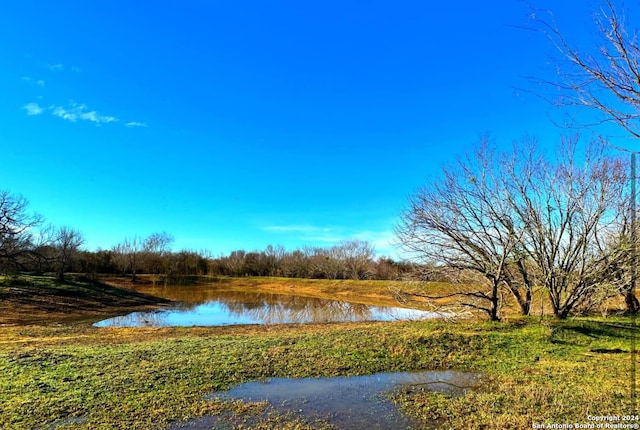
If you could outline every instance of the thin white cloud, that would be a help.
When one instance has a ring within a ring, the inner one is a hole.
[[[322,232],[329,232],[331,229],[324,228],[308,225],[276,225],[274,226],[269,226],[263,227],[263,230],[267,231],[285,233],[304,233],[306,234]]]
[[[395,256],[397,253],[397,237],[393,231],[364,231],[353,235],[353,238],[371,243],[374,247],[377,253],[389,256]]]
[[[46,110],[50,111],[52,115],[70,122],[87,121],[99,125],[117,122],[128,128],[148,127],[146,123],[139,121],[122,121],[115,116],[99,114],[96,110],[91,110],[85,105],[71,101],[66,105],[61,105],[55,104],[51,105],[47,108],[40,107],[37,103],[28,103],[22,107],[27,113],[27,115],[40,115]],[[50,71],[61,72],[66,70],[76,73],[81,73],[81,69],[75,66],[67,67],[60,63],[50,64],[45,64]],[[45,87],[45,79],[35,79],[29,76],[22,76],[21,80],[30,84],[41,88]],[[42,96],[36,97],[41,100]]]
[[[52,115],[70,122],[87,121],[99,125],[111,123],[120,122],[127,128],[140,127],[147,127],[146,123],[136,121],[132,121],[123,123],[115,116],[99,114],[96,110],[91,110],[84,104],[79,104],[73,101],[71,101],[67,106],[55,105],[50,105],[48,108]],[[41,110],[37,113],[41,113],[43,109],[36,105],[36,107]],[[33,103],[24,107],[24,109],[28,109],[27,106],[34,105]],[[27,110],[30,112],[36,112],[36,110]],[[28,113],[31,115],[38,114],[36,113]]]
[[[62,107],[58,106],[50,106],[50,108],[53,112],[52,113],[53,115],[69,121],[76,122],[77,120],[77,114],[76,114],[72,112],[68,111]]]
[[[89,111],[86,105],[73,102],[69,103],[71,105],[66,107],[54,105],[50,106],[53,115],[68,121],[75,122],[79,120],[88,121],[98,124],[110,123],[118,121],[117,117],[98,114],[97,111]]]
[[[319,242],[336,245],[343,241],[356,240],[365,241],[372,245],[378,254],[387,254],[393,250],[394,234],[389,231],[362,231],[358,232],[350,231],[347,229],[339,228],[329,232],[329,231],[316,234],[304,235],[299,239],[315,242]]]
[[[43,111],[44,109],[37,104],[39,103],[28,103],[21,108],[25,110],[26,110],[28,116],[40,115]]]
[[[45,85],[45,81],[41,79],[37,80],[30,78],[32,77],[27,76],[23,76],[22,78],[21,76],[21,80],[36,85],[40,87],[44,87]]]
[[[320,242],[328,244],[334,245],[345,239],[345,237],[340,237],[334,234],[330,235],[315,235],[305,236],[300,239],[311,242]]]
[[[110,116],[100,115],[95,111],[91,111],[89,112],[84,112],[80,113],[80,119],[85,120],[91,121],[97,123],[108,123],[118,121],[117,117]]]
[[[398,258],[395,235],[393,231],[387,230],[363,230],[359,231],[339,226],[334,226],[330,228],[307,225],[291,224],[293,225],[274,225],[262,227],[262,230],[276,234],[288,235],[294,237],[303,243],[316,244],[323,244],[320,246],[330,246],[337,245],[341,242],[347,240],[360,240],[368,242],[374,247],[377,255],[385,255],[394,258]]]
[[[132,121],[133,122],[128,122],[124,125],[129,128],[136,127],[147,127],[147,124],[142,122]]]

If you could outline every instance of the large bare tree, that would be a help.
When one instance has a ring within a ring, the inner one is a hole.
[[[521,232],[515,229],[515,225],[509,214],[510,209],[503,197],[503,185],[499,176],[494,152],[485,139],[474,152],[459,160],[455,165],[443,168],[442,176],[421,189],[410,198],[408,209],[403,212],[396,233],[402,246],[424,262],[436,262],[455,269],[474,272],[484,278],[487,286],[475,290],[458,293],[463,299],[463,305],[485,312],[491,320],[497,321],[501,319],[502,289],[507,267],[516,247],[520,244]]]
[[[510,292],[516,299],[523,314],[530,313],[533,290],[538,287],[546,288],[555,315],[562,319],[587,304],[598,294],[616,291],[620,268],[624,264],[625,254],[612,240],[619,231],[625,213],[619,202],[625,186],[625,163],[608,155],[605,146],[599,142],[592,143],[584,154],[579,150],[576,137],[563,140],[554,159],[542,156],[532,140],[524,140],[510,153],[496,155],[484,142],[473,152],[453,166],[443,169],[443,176],[418,191],[410,200],[410,207],[403,213],[397,232],[400,242],[424,261],[433,261],[448,267],[474,272],[485,279],[486,289],[458,293],[464,305],[482,310],[493,320],[500,320],[501,291]]]
[[[511,174],[508,183],[514,184],[505,195],[523,227],[523,234],[520,247],[534,264],[539,283],[547,289],[554,314],[560,318],[565,318],[573,311],[588,303],[597,294],[602,297],[603,287],[613,294],[615,281],[612,275],[612,268],[621,264],[625,256],[611,241],[619,232],[626,213],[619,203],[625,191],[626,173],[626,163],[620,158],[614,158],[602,142],[592,142],[582,151],[576,137],[564,139],[557,148],[554,161],[542,160],[527,176],[517,171]]]
[[[633,138],[640,138],[640,47],[638,27],[633,20],[628,19],[621,7],[617,7],[612,0],[602,0],[600,9],[595,15],[597,42],[581,50],[576,43],[570,40],[557,25],[551,12],[547,11],[536,11],[534,16],[544,34],[548,36],[560,54],[558,65],[558,78],[547,83],[561,91],[555,102],[564,108],[576,107],[590,111],[596,115],[596,121],[584,120],[577,120],[579,126],[592,126],[607,123],[617,124]],[[635,313],[640,309],[640,304],[634,293],[633,282],[623,289],[628,310]],[[639,147],[624,149],[630,152],[638,152]]]

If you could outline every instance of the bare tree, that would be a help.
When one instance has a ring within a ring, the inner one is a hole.
[[[535,11],[534,15],[542,30],[550,39],[561,55],[559,63],[559,78],[553,82],[545,81],[561,91],[556,103],[563,107],[574,106],[587,109],[600,115],[595,124],[580,124],[585,127],[609,122],[619,125],[633,138],[640,138],[640,47],[637,30],[611,0],[602,0],[600,10],[595,16],[596,33],[599,38],[598,44],[587,50],[581,50],[568,40],[556,24],[552,13],[548,11]],[[628,310],[635,313],[640,309],[640,304],[634,293],[632,283],[623,291]]]
[[[53,242],[56,252],[57,278],[60,282],[64,280],[64,274],[72,259],[77,252],[80,246],[84,243],[84,239],[82,235],[79,231],[67,226],[63,226],[55,229],[55,237]]]
[[[298,249],[284,255],[282,263],[283,272],[284,276],[288,277],[301,278],[310,277],[311,270],[308,252],[308,250],[303,251]]]
[[[587,108],[601,115],[600,122],[613,122],[621,126],[633,137],[640,138],[640,46],[638,42],[638,30],[630,27],[624,16],[616,8],[611,0],[603,0],[599,13],[595,15],[597,35],[600,39],[599,44],[587,50],[580,50],[567,39],[556,24],[551,11],[535,11],[534,15],[543,33],[548,36],[561,55],[557,81],[544,81],[563,91],[556,102],[562,107],[575,106]]]
[[[510,178],[513,185],[505,195],[523,227],[523,236],[517,249],[523,251],[534,264],[541,284],[547,289],[554,313],[558,318],[565,318],[573,311],[588,302],[601,287],[612,284],[611,269],[620,263],[623,256],[616,247],[612,247],[610,239],[619,234],[620,222],[624,216],[619,204],[624,192],[626,176],[625,172],[626,164],[620,159],[611,157],[602,142],[593,142],[588,145],[583,156],[579,156],[577,136],[563,141],[559,147],[554,161],[542,160],[529,176],[512,174]]]
[[[127,238],[115,246],[112,250],[117,264],[123,274],[128,271],[132,274],[131,281],[136,282],[136,275],[140,268],[141,263],[143,259],[144,243],[143,239],[137,236],[131,238]]]
[[[242,250],[237,250],[231,252],[229,256],[226,260],[228,270],[232,276],[241,276],[245,275],[245,265],[246,251]]]
[[[614,234],[609,237],[605,237],[605,241],[604,245],[608,251],[608,255],[605,255],[606,269],[608,272],[608,284],[604,285],[608,288],[601,288],[598,294],[605,299],[612,295],[612,291],[625,297],[626,311],[637,312],[640,308],[640,303],[634,292],[633,283],[636,261],[635,257],[637,245],[637,239],[634,235],[632,230],[631,213],[628,209],[630,205],[628,200],[633,197],[629,194],[619,201],[619,213],[623,214],[620,225]],[[596,301],[586,302],[585,307],[596,307],[601,304]],[[606,308],[601,311],[607,312]]]
[[[42,219],[39,215],[28,212],[28,202],[24,197],[5,191],[0,190],[0,270],[5,271],[20,269],[24,266],[25,260],[29,260],[34,257],[33,246],[33,228],[41,224]]]
[[[506,267],[515,247],[520,243],[520,232],[514,230],[515,223],[509,218],[508,208],[502,195],[501,177],[496,176],[496,166],[494,154],[486,137],[475,152],[459,160],[454,166],[443,169],[443,176],[421,189],[410,198],[409,208],[402,213],[396,232],[401,244],[423,262],[437,262],[458,270],[475,272],[481,275],[487,284],[485,288],[458,293],[463,299],[463,305],[485,312],[491,320],[497,321],[501,320],[501,285],[506,275]]]
[[[353,279],[365,279],[368,275],[368,270],[375,254],[374,246],[370,242],[359,240],[346,240],[340,242],[336,247],[342,259],[343,259],[346,270],[345,277]]]
[[[160,233],[154,233],[148,236],[144,241],[144,247],[146,251],[153,253],[163,253],[167,252],[170,244],[174,242],[174,237],[166,232],[162,232]]]
[[[609,156],[601,142],[592,143],[582,158],[578,156],[576,137],[562,141],[555,160],[551,161],[540,155],[532,140],[525,140],[515,147],[513,153],[497,157],[484,144],[472,155],[458,162],[455,168],[444,169],[444,177],[420,190],[411,200],[409,209],[405,211],[397,231],[402,244],[427,262],[432,261],[450,268],[476,273],[484,278],[488,286],[486,290],[455,293],[465,300],[464,305],[485,311],[492,320],[500,320],[501,291],[508,291],[515,297],[523,314],[530,313],[533,291],[540,286],[547,290],[554,313],[558,318],[565,318],[571,313],[615,290],[622,280],[619,270],[624,267],[626,255],[615,243],[624,214],[620,200],[625,188],[625,163]]]
[[[136,282],[136,276],[138,272],[145,269],[150,273],[159,273],[163,264],[163,259],[169,251],[169,246],[174,240],[173,236],[163,232],[161,233],[153,233],[146,238],[142,238],[137,236],[127,238],[113,247],[112,251],[117,265],[123,273],[129,271],[132,276],[131,281]]]
[[[275,246],[269,244],[264,252],[268,267],[268,276],[276,276],[280,275],[282,262],[285,254],[285,250],[283,246],[279,245]]]
[[[150,235],[144,240],[142,245],[143,249],[143,257],[146,269],[149,273],[158,274],[162,271],[164,262],[163,261],[168,254],[170,245],[172,244],[174,240],[173,236],[164,232],[159,233],[154,233]]]

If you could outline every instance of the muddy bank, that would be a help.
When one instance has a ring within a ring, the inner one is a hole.
[[[93,281],[82,277],[71,278],[61,283],[50,277],[21,275],[17,277],[0,277],[0,303],[4,311],[0,315],[0,325],[15,324],[38,324],[65,323],[97,320],[107,317],[139,310],[148,310],[168,305],[172,301],[150,295]]]

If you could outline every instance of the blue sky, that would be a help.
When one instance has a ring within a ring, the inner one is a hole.
[[[541,34],[520,28],[532,25],[529,8],[523,1],[453,2],[350,0],[317,2],[281,1],[183,1],[130,2],[126,1],[5,1],[0,19],[0,188],[27,196],[31,207],[55,225],[71,225],[84,233],[87,249],[109,248],[126,237],[165,231],[175,236],[174,249],[206,249],[216,254],[281,244],[288,249],[306,245],[326,247],[343,239],[362,239],[374,243],[379,253],[395,255],[392,230],[409,195],[488,131],[504,146],[528,132],[553,146],[561,131],[551,123],[554,108],[537,96],[543,89],[533,86],[525,77],[553,74],[553,48]],[[577,41],[587,41],[595,2],[568,1],[559,6],[539,1],[539,7],[553,7],[559,25]]]

